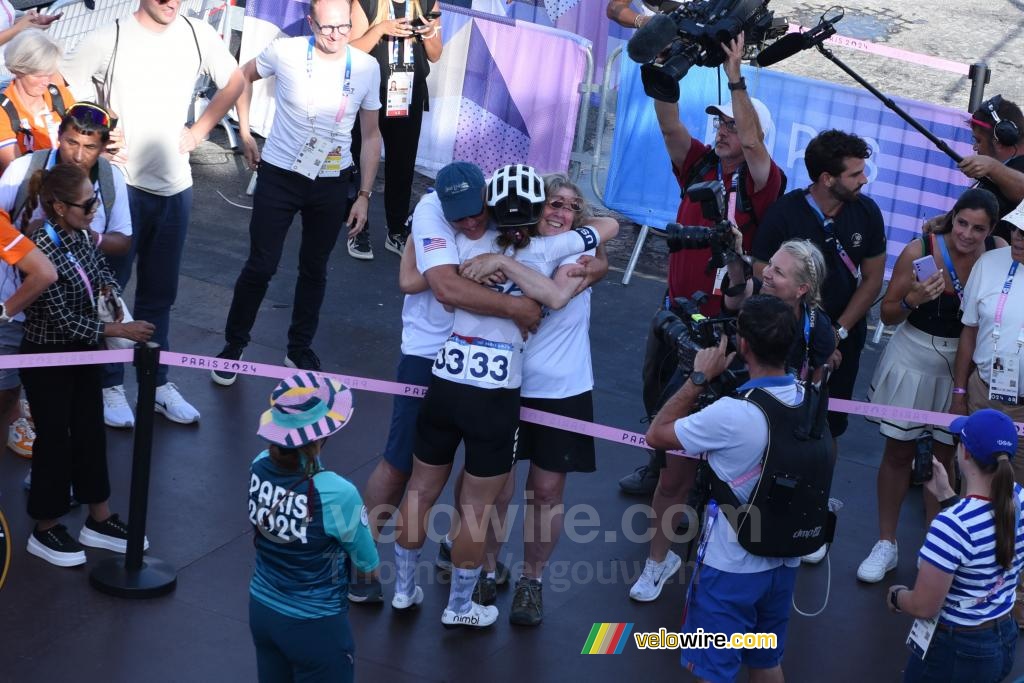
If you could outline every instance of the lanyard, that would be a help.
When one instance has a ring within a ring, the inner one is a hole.
[[[736,213],[737,199],[739,190],[738,186],[739,180],[739,166],[732,176],[731,183],[731,187],[728,193],[728,201],[727,218],[731,223],[736,224]],[[718,162],[717,177],[719,181],[723,181],[723,168],[721,162]]]
[[[822,210],[817,206],[809,190],[805,192],[805,197],[810,207],[822,223],[826,243],[831,243],[837,254],[855,280],[859,279],[859,270],[833,231],[833,226],[834,222],[833,218],[826,217]]]
[[[1011,265],[999,297],[995,310],[993,332],[992,332],[994,348],[997,348],[999,339],[1001,332],[1001,327],[1004,310],[1017,268],[1019,263],[1014,261]],[[1024,322],[1022,324],[1017,337],[1017,349],[1019,353],[1024,343]]]
[[[951,279],[954,289],[962,305],[963,299],[963,288],[953,265],[944,236],[939,235],[936,240],[939,244],[941,253],[946,267]]]
[[[800,379],[808,379],[810,364],[810,346],[811,332],[816,323],[816,309],[809,309],[805,302],[803,306],[804,315],[803,315],[805,347],[805,353],[803,366],[801,370],[801,374]]]
[[[90,301],[94,302],[94,296],[92,286],[85,270],[71,252],[69,247],[67,247],[65,253],[66,258],[76,269],[89,295]],[[45,230],[58,249],[65,248],[59,235],[48,220],[44,225]]]
[[[388,36],[389,62],[392,73],[399,62],[399,46],[401,43],[404,47],[404,54],[402,62],[404,65],[411,68],[414,64],[414,56],[412,44],[413,38],[403,38],[395,36]],[[394,5],[392,1],[388,0],[388,16],[389,20],[395,20]]]
[[[351,85],[352,60],[350,47],[346,45],[346,63],[340,104],[334,119],[334,129],[331,134],[332,138],[336,137],[340,129],[340,122],[344,117],[348,104],[348,100],[352,90]],[[307,116],[314,134],[315,130],[316,111],[314,107],[314,95],[316,91],[313,82],[313,59],[315,42],[313,37],[310,37],[307,49],[306,69],[309,80],[309,87],[307,103]]]

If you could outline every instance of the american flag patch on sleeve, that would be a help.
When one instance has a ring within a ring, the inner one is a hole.
[[[430,238],[422,238],[424,253],[439,249],[442,249],[446,247],[446,240],[442,237],[434,237]]]

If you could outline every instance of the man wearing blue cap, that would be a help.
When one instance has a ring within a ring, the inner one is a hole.
[[[912,652],[905,668],[904,681],[958,680],[1003,680],[1013,668],[1018,629],[1013,617],[1015,592],[1024,562],[1024,545],[1018,542],[1024,529],[1024,489],[1014,481],[1011,463],[1019,444],[1016,424],[1001,411],[986,408],[952,421],[950,431],[961,440],[956,457],[963,477],[963,497],[956,495],[940,462],[933,458],[933,477],[924,485],[938,498],[942,509],[931,524],[920,553],[920,568],[913,588],[897,584],[889,589],[886,602],[891,612],[904,612],[919,619],[908,639]]]
[[[479,167],[469,162],[454,162],[439,170],[433,191],[423,196],[413,213],[412,231],[403,256],[402,271],[414,267],[427,279],[429,290],[413,291],[404,289],[402,345],[397,377],[398,382],[422,386],[430,384],[432,366],[439,350],[452,332],[454,307],[480,314],[513,319],[525,334],[540,321],[540,306],[529,297],[504,295],[457,274],[460,261],[454,238],[459,230],[472,230],[491,221],[484,199],[486,180]],[[395,396],[388,441],[382,458],[369,478],[364,494],[371,521],[371,531],[377,537],[404,494],[412,469],[412,455],[417,416],[422,403],[421,396]],[[354,602],[378,602],[382,600],[381,584],[356,579],[350,586],[349,599]]]

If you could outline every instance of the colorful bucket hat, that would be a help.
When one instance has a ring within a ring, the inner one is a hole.
[[[258,435],[271,443],[288,448],[295,448],[329,436],[347,425],[353,411],[353,401],[352,392],[339,382],[306,371],[281,381],[270,396],[270,408],[261,415]]]

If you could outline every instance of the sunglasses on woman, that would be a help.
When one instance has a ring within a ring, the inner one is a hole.
[[[570,202],[560,198],[556,198],[548,201],[548,206],[556,210],[559,210],[568,207],[573,213],[581,213],[584,209],[583,203],[579,200],[573,200]]]
[[[67,205],[80,208],[86,214],[92,213],[100,200],[99,195],[94,193],[92,197],[84,202],[78,203],[67,201],[63,202]]]
[[[65,118],[70,118],[82,125],[99,128],[111,128],[111,119],[108,113],[100,107],[90,103],[79,102],[71,106],[65,113]]]

